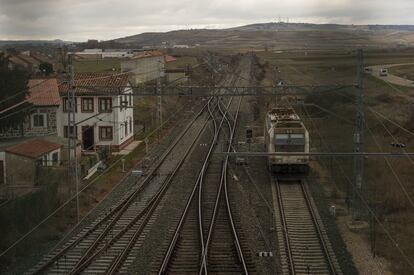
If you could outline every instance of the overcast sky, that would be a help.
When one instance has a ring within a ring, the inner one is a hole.
[[[75,41],[84,41],[88,39],[108,39],[122,37],[150,31],[167,31],[176,29],[199,28],[216,28],[231,27],[245,24],[278,21],[279,17],[285,20],[289,17],[290,22],[362,24],[414,24],[414,0],[165,0],[161,1],[157,0],[148,1],[138,0],[0,0],[0,40],[11,39],[61,39]]]

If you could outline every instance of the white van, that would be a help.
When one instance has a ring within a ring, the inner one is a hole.
[[[379,75],[382,76],[388,76],[388,70],[386,68],[382,68],[380,71]]]

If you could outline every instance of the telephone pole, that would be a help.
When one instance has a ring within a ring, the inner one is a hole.
[[[77,145],[77,133],[75,116],[76,112],[75,83],[74,76],[74,72],[73,55],[68,55],[69,71],[69,87],[67,95],[67,102],[68,106],[66,106],[68,110],[68,125],[67,130],[69,157],[69,179],[73,182],[75,186],[76,198],[76,208],[77,224],[80,220],[79,199],[79,183],[77,161],[76,149]]]
[[[358,64],[357,73],[358,74],[357,81],[356,110],[357,108],[356,117],[356,121],[354,139],[354,152],[359,153],[364,152],[364,130],[365,124],[364,105],[363,82],[364,67],[363,62],[363,50],[359,49],[357,53]],[[361,191],[363,182],[364,160],[364,156],[355,156],[354,161],[354,165],[355,173],[353,190],[352,207],[352,220],[360,220],[362,215],[361,203],[359,198],[358,193],[361,194]]]

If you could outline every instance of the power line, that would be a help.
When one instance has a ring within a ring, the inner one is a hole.
[[[414,136],[414,133],[397,123],[388,118],[379,112],[370,107],[368,107],[369,110],[376,115],[379,116],[385,120],[389,122],[400,129],[404,131],[412,136]]]
[[[44,224],[57,213],[70,203],[74,199],[75,199],[77,195],[81,194],[83,192],[104,175],[117,164],[121,161],[122,158],[119,158],[98,176],[86,185],[76,194],[75,194],[41,221],[35,226],[22,236],[10,246],[6,249],[0,253],[0,257],[3,256],[20,243],[33,233],[34,231]],[[171,119],[181,112],[186,106],[185,104],[182,109],[178,110],[166,120],[165,119],[164,124],[168,123]],[[159,126],[145,137],[150,137],[157,131],[161,128]],[[118,184],[124,180],[130,174],[126,174],[121,180]],[[87,215],[82,219],[82,220],[86,219]],[[111,193],[109,193],[105,196],[107,196]],[[67,236],[71,233],[69,233],[65,236]]]
[[[373,209],[371,208],[365,198],[361,193],[359,189],[357,189],[354,185],[355,193],[359,198],[371,215],[376,221],[380,226],[385,233],[387,237],[393,244],[397,249],[399,253],[403,256],[404,259],[413,270],[414,270],[414,265],[409,258],[405,252],[401,249],[399,244],[398,243],[393,237],[391,233],[389,232],[385,226],[380,220]],[[354,184],[348,176],[343,167],[337,160],[335,157],[334,160],[337,164],[345,178],[352,187]],[[314,128],[320,137],[321,139],[322,137],[319,131],[316,127],[316,125],[309,115],[306,110],[306,107],[304,107],[306,113],[311,122],[314,126]],[[326,144],[322,139],[322,141],[326,146],[331,147]]]
[[[36,87],[41,85],[45,82],[49,80],[50,79],[45,79],[41,82],[37,83],[34,85],[29,87],[28,85],[25,89],[19,90],[17,90],[17,91],[13,93],[13,95],[1,100],[0,103],[0,104],[13,98],[21,94],[25,93],[29,90]]]
[[[397,181],[398,184],[402,190],[407,199],[411,205],[413,207],[414,207],[414,203],[410,196],[409,195],[405,185],[404,185],[396,172],[391,164],[388,159],[385,159],[385,160],[393,175]],[[377,140],[374,135],[371,129],[368,126],[366,127],[370,133],[375,143],[380,150],[382,152],[383,152],[383,148],[382,147]],[[403,154],[403,155],[408,157],[411,155],[404,153]]]

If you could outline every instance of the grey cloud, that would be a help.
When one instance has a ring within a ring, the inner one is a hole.
[[[273,21],[280,16],[284,18],[288,17],[296,21],[308,21],[320,23],[348,23],[363,24],[367,23],[390,24],[414,24],[412,17],[414,10],[414,2],[410,0],[300,0],[281,1],[271,0],[174,0],[154,1],[132,0],[91,0],[87,1],[81,0],[0,0],[0,39],[9,39],[44,38],[49,39],[60,38],[72,40],[83,40],[90,38],[107,39],[134,34],[146,31],[164,31],[178,28],[198,26],[219,26],[228,27],[248,23]]]

